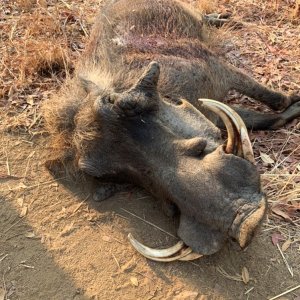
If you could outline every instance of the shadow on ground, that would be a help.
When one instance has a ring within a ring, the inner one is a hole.
[[[300,258],[292,252],[286,252],[286,256],[297,258],[290,262],[296,275],[292,278],[284,264],[276,247],[271,244],[269,237],[260,234],[244,252],[236,251],[229,244],[215,255],[199,259],[193,262],[158,263],[150,261],[140,256],[130,245],[127,238],[129,232],[149,246],[163,247],[173,244],[177,239],[148,224],[144,220],[151,222],[171,234],[176,235],[176,222],[162,214],[160,203],[138,189],[121,193],[103,202],[93,202],[89,191],[83,192],[80,186],[53,179],[44,168],[43,163],[47,157],[44,138],[23,142],[30,137],[10,136],[2,135],[2,141],[7,151],[12,175],[17,176],[18,180],[9,180],[1,185],[2,196],[0,204],[1,239],[0,258],[8,254],[0,263],[1,271],[4,279],[2,285],[11,295],[8,299],[84,299],[84,297],[91,299],[260,299],[266,299],[288,289],[299,282],[299,272]],[[246,285],[242,280],[241,274],[244,267],[249,273],[249,281]],[[27,232],[34,232],[35,236],[26,237]],[[21,177],[27,167],[26,179]],[[19,214],[23,212],[24,216],[21,220]],[[292,294],[289,299],[293,299],[296,294]]]

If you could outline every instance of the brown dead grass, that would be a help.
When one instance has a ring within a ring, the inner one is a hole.
[[[222,1],[225,10],[234,9],[234,17],[244,24],[242,28],[232,32],[232,37],[225,46],[226,50],[224,54],[230,62],[244,70],[259,81],[275,89],[281,90],[286,93],[300,93],[300,52],[299,19],[295,19],[293,13],[296,8],[295,1],[284,0],[280,1],[241,1],[234,0],[229,3]],[[256,132],[251,135],[258,167],[262,175],[263,188],[267,194],[270,205],[269,217],[265,223],[263,231],[268,234],[281,233],[286,240],[291,241],[291,245],[299,245],[300,237],[300,137],[300,123],[298,119],[285,127],[274,132]],[[234,93],[229,99],[229,103],[241,102],[254,110],[268,111],[267,108],[244,96]]]
[[[198,9],[202,12],[206,14],[213,13],[217,11],[218,3],[218,1],[216,0],[186,0],[186,2],[188,2],[192,5],[197,9]]]
[[[11,96],[12,90],[20,92],[27,88],[33,88],[36,83],[43,82],[44,77],[50,77],[54,75],[53,81],[61,80],[70,72],[75,61],[82,50],[92,22],[92,18],[83,16],[84,5],[80,7],[68,4],[64,1],[49,1],[35,0],[20,0],[15,2],[7,1],[1,9],[1,19],[0,23],[1,35],[1,49],[0,72],[1,76],[0,87],[0,94],[6,101]],[[92,6],[86,12],[92,11],[92,15],[97,6]]]
[[[59,87],[64,79],[72,73],[75,61],[83,50],[93,19],[98,7],[95,1],[79,2],[66,3],[69,1],[55,0],[51,1],[37,0],[19,0],[14,2],[5,0],[0,8],[0,106],[5,117],[1,122],[9,130],[25,131],[35,134],[41,131],[39,127],[41,123],[39,109],[41,100],[49,98]]]

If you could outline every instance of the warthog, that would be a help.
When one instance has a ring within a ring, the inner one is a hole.
[[[202,18],[179,2],[167,0],[109,0],[104,2],[94,27],[89,44],[77,67],[74,78],[67,82],[58,95],[45,104],[45,118],[55,146],[60,151],[56,158],[47,162],[48,169],[54,170],[61,164],[68,170],[78,171],[98,179],[101,186],[97,198],[106,199],[125,183],[141,186],[161,201],[167,212],[177,211],[180,219],[178,235],[182,241],[168,249],[159,250],[147,248],[130,236],[130,240],[136,249],[145,256],[158,261],[187,260],[214,253],[221,249],[226,240],[233,239],[243,248],[248,244],[266,211],[266,201],[261,188],[260,177],[253,163],[253,156],[245,125],[236,112],[221,102],[230,89],[234,89],[266,104],[274,110],[284,110],[279,113],[263,114],[245,109],[235,109],[241,116],[247,127],[255,129],[275,129],[300,115],[300,96],[290,96],[268,89],[234,67],[225,63],[203,45]],[[227,144],[223,144],[219,128],[223,121],[228,132]]]

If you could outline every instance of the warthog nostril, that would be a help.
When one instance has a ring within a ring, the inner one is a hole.
[[[263,197],[255,208],[248,205],[241,207],[240,210],[235,218],[231,227],[230,234],[233,238],[237,241],[241,248],[245,248],[250,241],[255,231],[255,230],[262,220],[266,212],[267,206],[265,197]]]
[[[179,105],[183,105],[183,101],[181,99],[177,99],[176,101],[176,105],[181,106]]]

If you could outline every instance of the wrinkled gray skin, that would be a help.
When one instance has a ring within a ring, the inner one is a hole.
[[[52,136],[62,134],[67,142],[67,150],[58,158],[48,162],[48,167],[53,170],[61,163],[68,167],[68,163],[104,183],[103,188],[99,187],[96,199],[103,200],[119,190],[123,183],[141,186],[161,201],[169,214],[176,210],[180,213],[179,237],[195,251],[204,254],[212,254],[219,250],[228,238],[237,239],[238,224],[234,231],[232,225],[255,210],[263,198],[260,185],[260,177],[254,165],[239,157],[224,153],[220,132],[218,128],[219,120],[213,115],[202,109],[197,98],[209,98],[221,101],[232,88],[269,105],[273,109],[286,109],[281,113],[268,115],[239,109],[247,126],[256,129],[273,129],[300,115],[299,96],[286,96],[261,85],[232,66],[226,64],[202,44],[202,23],[200,17],[175,1],[120,0],[116,1],[105,1],[96,20],[90,42],[77,70],[77,76],[68,83],[59,95],[45,105],[45,118]],[[251,241],[252,231],[246,241]]]

